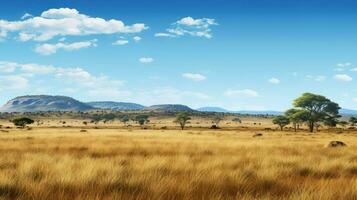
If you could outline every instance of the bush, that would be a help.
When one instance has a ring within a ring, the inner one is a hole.
[[[16,126],[24,128],[27,125],[35,123],[33,122],[35,121],[31,119],[26,117],[19,117],[21,118],[17,118],[10,121]]]

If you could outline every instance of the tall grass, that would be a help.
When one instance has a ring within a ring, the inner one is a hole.
[[[357,138],[355,134],[337,135],[325,133],[314,135],[299,133],[295,135],[278,132],[266,134],[260,138],[252,138],[251,132],[217,131],[164,131],[138,130],[130,132],[123,130],[90,130],[86,133],[80,133],[78,129],[35,129],[28,131],[12,131],[0,134],[0,199],[159,199],[214,199],[218,200],[235,199],[313,199],[329,200],[336,199],[357,200]],[[328,142],[336,139],[343,140],[349,145],[345,148],[327,148],[323,146]]]

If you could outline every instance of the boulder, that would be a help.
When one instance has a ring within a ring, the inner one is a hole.
[[[255,137],[260,137],[264,135],[261,133],[256,133],[252,136]]]
[[[347,146],[344,142],[340,141],[332,141],[328,143],[327,147],[343,147]]]

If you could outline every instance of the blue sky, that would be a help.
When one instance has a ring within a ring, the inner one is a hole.
[[[12,0],[0,7],[0,104],[18,95],[37,94],[66,95],[84,101],[98,101],[102,100],[127,101],[148,105],[166,103],[183,103],[195,108],[203,106],[219,106],[234,110],[283,110],[291,106],[291,101],[304,92],[313,92],[325,95],[346,108],[357,109],[357,57],[357,2],[350,0],[285,1],[281,0],[219,0],[193,1],[184,0],[176,1],[153,0],[149,1],[50,0],[30,0],[25,2],[18,0]]]

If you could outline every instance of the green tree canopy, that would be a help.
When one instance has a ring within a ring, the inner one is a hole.
[[[279,126],[282,131],[284,127],[290,123],[289,117],[288,119],[286,116],[284,116],[280,115],[282,116],[277,116],[273,118],[273,124],[275,124],[279,125]]]
[[[356,126],[357,122],[357,118],[355,117],[350,117],[349,121],[351,125],[352,126]]]
[[[298,109],[304,110],[304,114],[306,118],[305,120],[307,123],[309,127],[310,132],[313,132],[315,127],[316,123],[323,122],[321,123],[326,123],[327,120],[330,121],[333,119],[336,119],[340,117],[339,112],[340,107],[337,103],[333,102],[329,99],[321,95],[314,94],[310,93],[305,93],[300,97],[296,99],[295,98],[293,105]]]
[[[188,113],[186,112],[181,112],[177,114],[176,117],[175,121],[174,122],[179,124],[182,130],[183,130],[186,124],[190,119],[191,121],[191,119]]]
[[[141,126],[149,122],[149,116],[147,115],[137,115],[134,120],[138,122]]]
[[[16,126],[21,127],[22,127],[22,128],[26,126],[27,125],[34,123],[34,120],[31,119],[26,117],[19,117],[21,118],[16,118],[10,121]]]

